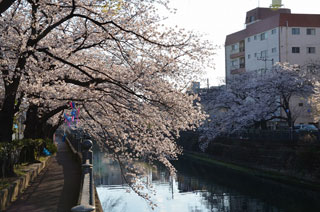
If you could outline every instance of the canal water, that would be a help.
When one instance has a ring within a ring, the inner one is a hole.
[[[320,192],[290,186],[274,182],[270,180],[258,178],[217,166],[207,165],[185,157],[173,162],[178,172],[175,178],[170,177],[166,169],[160,166],[148,169],[147,179],[151,180],[157,194],[151,198],[159,206],[152,210],[148,203],[133,192],[128,193],[128,187],[122,179],[118,164],[102,154],[95,154],[94,161],[94,171],[95,183],[97,190],[104,212],[146,212],[150,211],[161,212],[250,212],[320,212]]]

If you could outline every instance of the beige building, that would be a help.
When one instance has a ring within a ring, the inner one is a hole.
[[[320,61],[320,14],[292,14],[290,9],[281,8],[275,11],[268,8],[257,8],[247,12],[245,23],[245,29],[226,36],[225,48],[226,84],[237,73],[252,71],[262,75],[272,68],[273,64],[277,62],[285,62],[311,68],[314,63]],[[298,97],[294,99],[294,108],[300,114],[295,123],[305,123],[318,122],[317,117],[312,116],[306,99]]]

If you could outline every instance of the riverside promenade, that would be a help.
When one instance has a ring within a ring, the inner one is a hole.
[[[62,141],[61,137],[57,136],[56,139],[58,150],[57,154],[51,157],[48,164],[35,180],[24,192],[6,211],[9,212],[70,212],[71,208],[77,205],[78,197],[80,188],[81,174],[81,167],[66,143]]]

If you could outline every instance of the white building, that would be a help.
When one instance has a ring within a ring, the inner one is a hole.
[[[307,65],[320,60],[320,15],[306,14],[291,14],[290,9],[281,9],[274,11],[269,8],[257,8],[247,12],[246,19],[246,29],[234,33],[227,36],[225,44],[226,64],[226,81],[228,84],[228,80],[234,74],[240,73],[246,71],[256,71],[257,73],[264,72],[272,67],[275,62],[289,62],[290,64]]]
[[[226,79],[226,85],[234,74],[250,71],[254,71],[261,75],[272,68],[272,65],[277,62],[287,62],[291,64],[295,64],[306,67],[311,66],[315,63],[319,63],[320,59],[320,14],[292,14],[290,9],[281,8],[275,11],[268,8],[257,8],[247,12],[245,21],[246,27],[242,30],[226,36],[225,47]],[[316,122],[315,117],[311,117],[311,114],[306,113],[296,120],[296,124],[301,123]],[[296,98],[296,104],[300,106],[305,104]]]

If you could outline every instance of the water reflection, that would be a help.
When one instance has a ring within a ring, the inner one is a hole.
[[[158,212],[188,212],[205,212],[209,211],[224,212],[248,212],[253,211],[257,212],[308,211],[320,211],[318,200],[320,196],[317,192],[307,191],[300,189],[278,184],[270,181],[248,176],[218,167],[209,166],[187,159],[181,159],[174,164],[178,171],[177,178],[170,177],[168,173],[163,167],[159,166],[155,169],[150,167],[147,170],[147,179],[152,181],[157,193],[153,200],[159,206],[153,211]],[[137,211],[141,212],[146,211],[152,211],[145,201],[132,192],[128,193],[128,188],[124,183],[117,163],[105,157],[99,156],[96,153],[94,164],[95,178],[95,182],[97,189],[104,211],[113,212],[127,211],[132,212]]]

